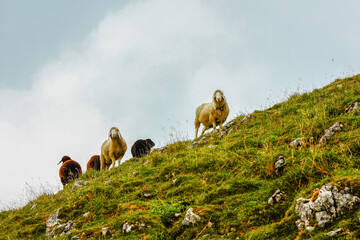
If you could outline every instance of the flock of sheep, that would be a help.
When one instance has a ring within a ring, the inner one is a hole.
[[[207,129],[213,128],[213,133],[215,133],[215,129],[218,124],[221,130],[223,124],[226,120],[229,113],[229,107],[223,92],[220,90],[216,90],[213,95],[213,100],[209,103],[205,103],[201,105],[196,109],[195,123],[195,138],[197,138],[199,128],[202,123],[204,127],[201,133],[202,136]],[[109,132],[109,138],[101,145],[101,155],[93,155],[87,164],[87,170],[92,169],[99,171],[105,171],[109,169],[112,164],[114,168],[116,160],[121,161],[127,149],[127,145],[118,128],[116,127],[112,127]],[[63,156],[58,164],[62,163],[59,172],[60,179],[63,187],[82,175],[82,170],[80,164],[73,160],[68,156]],[[150,153],[152,147],[155,146],[154,142],[150,139],[143,140],[139,139],[132,145],[131,150],[132,156],[138,158],[142,157]]]

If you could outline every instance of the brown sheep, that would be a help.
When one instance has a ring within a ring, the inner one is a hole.
[[[95,155],[91,157],[87,164],[87,170],[92,169],[97,170],[95,171],[100,171],[101,165],[100,159],[100,155]]]
[[[132,156],[135,157],[139,158],[145,156],[150,153],[152,147],[156,145],[155,144],[151,139],[142,140],[144,139],[138,139],[133,145],[131,149]]]
[[[62,161],[62,166],[60,167],[59,174],[61,182],[63,186],[64,189],[65,185],[73,181],[78,178],[82,175],[82,170],[80,164],[73,160],[69,157],[67,156],[63,156],[59,163],[58,163],[59,165]]]
[[[125,153],[127,149],[127,146],[125,141],[122,137],[118,128],[114,127],[112,127],[109,132],[109,139],[105,141],[102,145],[101,150],[100,161],[101,159],[101,171],[104,171],[109,169],[112,163],[112,167],[116,166],[115,165],[115,161],[118,160],[120,164],[120,162]]]
[[[218,124],[221,131],[222,125],[226,120],[229,114],[229,107],[223,92],[220,90],[216,90],[213,95],[213,101],[209,103],[205,103],[199,106],[196,110],[195,123],[194,121],[195,127],[195,137],[196,139],[201,122],[204,126],[204,130],[203,128],[201,135],[209,128],[213,128],[213,133],[215,133],[215,129]]]

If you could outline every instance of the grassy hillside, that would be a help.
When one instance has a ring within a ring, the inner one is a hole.
[[[88,238],[101,239],[107,238],[120,239],[298,239],[328,239],[327,232],[340,228],[347,230],[337,236],[343,239],[353,239],[360,235],[360,209],[339,217],[324,229],[318,228],[311,232],[298,230],[295,221],[299,218],[295,211],[296,199],[302,197],[311,198],[314,190],[329,182],[341,188],[347,186],[353,194],[360,196],[360,113],[359,109],[349,114],[344,114],[344,109],[357,100],[360,94],[360,75],[335,81],[327,86],[309,93],[291,95],[288,100],[263,111],[256,111],[243,122],[244,116],[233,119],[230,133],[221,139],[219,134],[208,134],[201,144],[191,147],[192,142],[177,142],[167,146],[165,152],[155,151],[142,159],[130,159],[120,166],[107,172],[89,171],[79,179],[89,182],[85,187],[71,190],[74,184],[69,184],[65,189],[54,195],[44,195],[20,209],[0,213],[0,239],[45,239],[46,220],[60,208],[58,217],[65,223],[71,220],[75,223],[69,235],[59,236],[58,239],[71,239],[76,236],[82,239]],[[328,140],[325,146],[316,145],[326,130],[339,120],[344,125],[343,130]],[[186,226],[181,225],[187,210],[191,207],[200,218],[197,223]],[[268,200],[278,188],[287,194],[286,200],[276,204],[268,205]],[[273,165],[281,154],[286,160],[284,171],[277,173]],[[297,149],[288,146],[296,138],[303,138],[303,145]],[[58,235],[65,230],[65,226],[55,229],[54,234]],[[103,227],[109,227],[106,237],[102,236]],[[124,225],[133,227],[126,234],[123,230]]]

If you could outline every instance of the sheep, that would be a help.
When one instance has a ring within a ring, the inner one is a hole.
[[[115,165],[115,161],[118,160],[120,164],[120,162],[125,153],[127,149],[127,146],[125,141],[122,137],[118,128],[114,127],[112,127],[109,132],[109,139],[104,142],[101,147],[101,153],[100,157],[101,163],[101,171],[102,171],[108,170],[111,164],[113,168]]]
[[[95,155],[91,157],[87,164],[87,170],[93,169],[97,171],[100,171],[101,164],[100,159],[100,155]]]
[[[221,131],[222,125],[226,120],[229,114],[229,107],[223,92],[220,90],[216,90],[213,95],[213,101],[209,103],[204,103],[197,108],[196,110],[195,123],[194,121],[195,127],[195,138],[197,138],[199,128],[201,123],[204,125],[204,129],[202,131],[201,135],[203,135],[206,130],[212,127],[213,129],[213,133],[215,133],[215,129],[218,124]]]
[[[155,144],[151,139],[142,140],[144,139],[139,139],[132,145],[131,150],[132,156],[135,157],[139,158],[145,156],[150,153],[152,147],[156,145]]]
[[[64,189],[65,187],[65,185],[73,181],[78,178],[82,175],[82,170],[80,164],[73,160],[68,156],[63,156],[58,165],[62,162],[62,166],[60,167],[59,174],[61,182],[63,186]]]

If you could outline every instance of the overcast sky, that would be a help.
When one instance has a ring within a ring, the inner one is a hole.
[[[360,30],[359,1],[279,1],[247,1],[183,0],[93,1],[87,0],[69,1],[39,1],[2,0],[0,4],[0,158],[3,169],[0,179],[0,203],[6,205],[13,201],[18,202],[26,184],[34,185],[41,184],[60,187],[57,164],[64,154],[79,162],[85,171],[87,162],[93,154],[100,154],[100,148],[112,126],[118,126],[129,148],[123,160],[129,159],[131,145],[138,139],[152,138],[157,148],[177,139],[192,139],[194,135],[194,117],[196,107],[204,102],[209,102],[214,91],[219,88],[225,92],[230,108],[229,120],[241,113],[250,113],[255,110],[261,110],[284,99],[295,91],[309,91],[323,86],[338,78],[357,74],[360,70]]]

